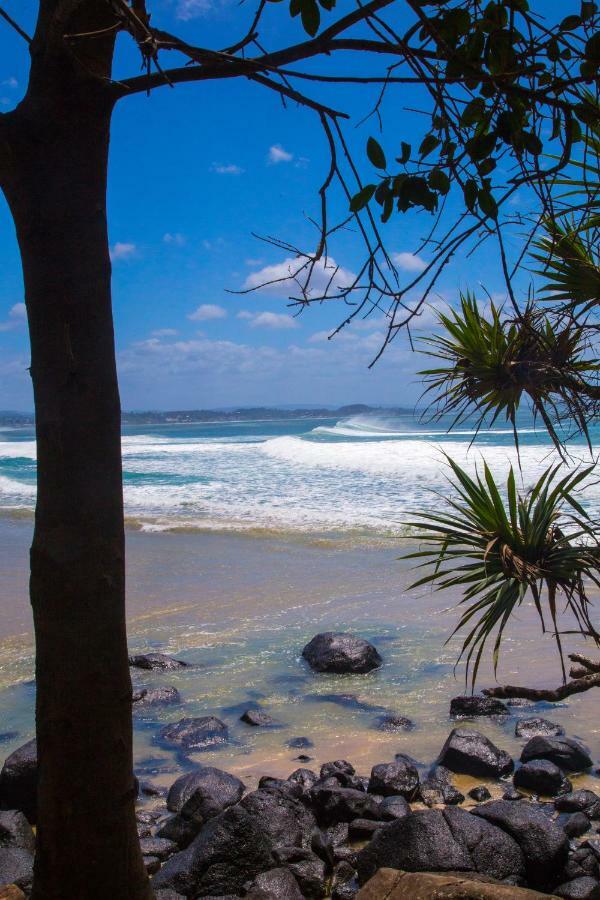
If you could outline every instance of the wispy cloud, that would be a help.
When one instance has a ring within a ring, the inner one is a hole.
[[[249,274],[243,284],[243,290],[258,290],[262,292],[281,297],[299,292],[299,287],[295,277],[302,283],[306,275],[305,260],[296,258],[288,258],[278,263],[269,265]],[[355,275],[349,270],[337,265],[336,261],[331,257],[326,260],[322,259],[315,264],[312,274],[309,294],[313,296],[330,295],[337,292],[339,288],[349,286],[355,279]]]
[[[0,82],[0,86],[5,87],[12,89],[16,89],[19,83],[17,79],[13,76],[12,76]]]
[[[213,163],[209,170],[215,173],[221,175],[239,176],[244,173],[244,169],[236,164],[231,163],[229,164]]]
[[[212,0],[178,0],[176,8],[176,17],[181,20],[185,21],[206,15],[212,9],[213,5]]]
[[[176,329],[168,328],[163,328],[161,329],[157,329],[151,332],[151,336],[156,338],[177,336],[178,332]]]
[[[0,322],[0,332],[8,332],[20,327],[26,318],[26,309],[25,304],[21,302],[13,305],[9,311],[7,320]]]
[[[392,260],[397,267],[404,271],[417,273],[424,271],[427,266],[427,264],[419,255],[408,252],[401,252],[392,254]]]
[[[130,242],[116,242],[110,249],[110,257],[112,261],[128,259],[135,255],[137,249],[135,244]]]
[[[214,304],[202,304],[194,311],[188,315],[188,318],[193,321],[208,321],[220,319],[227,317],[227,311],[221,306]]]
[[[253,313],[245,311],[241,311],[236,317],[247,321],[252,328],[267,328],[275,330],[284,330],[295,329],[299,327],[297,319],[288,314],[277,313],[266,311]]]
[[[169,245],[183,246],[186,242],[186,239],[184,235],[180,233],[172,233],[168,232],[163,235],[163,242]]]
[[[281,163],[291,162],[294,158],[293,154],[285,150],[281,144],[274,144],[269,149],[267,158],[268,164],[273,165]]]

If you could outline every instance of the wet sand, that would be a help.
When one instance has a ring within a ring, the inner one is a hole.
[[[135,712],[135,755],[138,774],[169,784],[179,770],[198,762],[220,766],[243,776],[250,784],[261,774],[285,775],[301,764],[285,743],[294,736],[306,736],[313,742],[311,767],[333,758],[346,757],[362,772],[402,751],[429,766],[454,723],[448,717],[449,699],[465,691],[463,672],[453,673],[458,644],[443,645],[457,619],[456,596],[406,589],[414,575],[397,557],[409,548],[396,540],[232,533],[144,533],[128,531],[128,610],[130,649],[136,652],[160,651],[177,655],[193,665],[174,673],[133,672],[134,687],[173,684],[182,693],[182,706]],[[0,523],[0,730],[8,735],[0,745],[0,760],[33,734],[33,654],[27,588],[31,519],[4,517]],[[560,682],[560,669],[551,637],[542,637],[532,610],[523,608],[507,636],[497,680],[551,687]],[[568,734],[586,741],[595,760],[600,757],[599,699],[594,690],[559,705],[516,710],[507,720],[477,720],[474,726],[517,757],[522,743],[514,737],[515,718],[536,714],[563,724]],[[373,641],[385,660],[381,670],[362,676],[314,675],[299,656],[308,638],[323,630],[351,630]],[[215,713],[230,726],[231,743],[220,749],[184,758],[158,742],[157,733],[163,723]],[[415,721],[413,731],[386,735],[375,727],[380,714],[399,713]],[[248,706],[262,707],[279,723],[277,728],[251,728],[238,720]],[[480,687],[495,683],[490,668],[482,670]],[[568,650],[582,650],[581,642],[574,640]]]

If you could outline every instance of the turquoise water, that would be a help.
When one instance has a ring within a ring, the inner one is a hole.
[[[412,511],[437,504],[435,492],[448,493],[444,452],[471,469],[483,455],[500,478],[504,476],[509,464],[518,464],[510,427],[483,429],[471,447],[475,432],[467,424],[447,434],[443,423],[430,427],[411,415],[388,417],[371,415],[344,419],[308,419],[208,424],[125,427],[122,435],[126,516],[143,530],[193,529],[222,530],[268,529],[278,531],[403,533],[403,523]],[[0,431],[0,508],[32,509],[35,497],[35,443],[32,429]],[[528,486],[557,456],[545,431],[537,429],[524,417],[519,429],[522,469]],[[570,442],[573,464],[589,459],[584,441],[580,439]],[[600,487],[586,489],[584,500],[594,513],[600,512]]]

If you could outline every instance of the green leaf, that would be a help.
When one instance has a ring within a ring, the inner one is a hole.
[[[309,36],[314,37],[319,29],[320,21],[320,12],[316,0],[301,0],[301,18],[304,29]]]
[[[377,168],[382,169],[386,169],[386,158],[383,150],[381,146],[375,138],[369,137],[367,144],[367,155],[371,163]]]
[[[401,155],[398,161],[403,165],[407,163],[410,157],[412,150],[411,144],[407,143],[403,141],[401,144]]]
[[[428,180],[430,187],[445,196],[450,191],[450,180],[447,174],[442,169],[436,168],[430,172]]]
[[[350,204],[350,211],[357,212],[364,208],[368,203],[372,197],[376,189],[376,185],[371,184],[364,186],[364,187],[352,197]]]
[[[470,211],[473,211],[477,200],[477,185],[474,179],[470,179],[465,182],[464,189],[463,188],[465,204]]]
[[[440,145],[441,141],[436,135],[432,134],[428,134],[423,140],[420,146],[419,150],[419,154],[422,160],[425,157]]]
[[[561,31],[569,31],[574,30],[581,26],[582,22],[580,15],[569,15],[562,20],[559,26]]]
[[[485,114],[486,106],[484,99],[480,97],[476,97],[467,104],[461,115],[460,121],[462,126],[471,126],[482,120]]]

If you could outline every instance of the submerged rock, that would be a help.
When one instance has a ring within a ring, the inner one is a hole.
[[[254,709],[248,709],[240,717],[242,721],[249,725],[257,727],[262,726],[271,726],[275,724],[274,719],[268,714],[260,710]]]
[[[438,763],[454,772],[467,774],[479,777],[499,777],[513,772],[514,764],[512,758],[504,751],[495,746],[489,739],[479,732],[466,729],[454,729],[450,734],[443,747],[438,758]]]
[[[443,766],[437,766],[434,767],[425,780],[421,783],[420,790],[420,795],[423,802],[430,807],[439,804],[452,805],[456,805],[463,802],[465,798],[463,794],[455,788],[451,780],[451,774],[449,770]]]
[[[564,729],[559,725],[541,717],[532,717],[534,718],[522,719],[515,724],[515,736],[527,739],[540,736],[561,736],[565,734]]]
[[[464,695],[453,698],[450,705],[450,715],[454,717],[465,717],[469,718],[487,716],[508,715],[509,711],[506,705],[499,700],[489,697],[477,695]]]
[[[158,670],[176,670],[188,666],[188,663],[160,653],[152,653],[148,654],[141,654],[128,657],[130,667],[139,668],[147,670],[157,669]]]
[[[178,690],[172,686],[164,686],[166,687],[153,688],[149,689],[145,688],[133,694],[132,699],[135,708],[150,706],[179,704],[182,700]]]
[[[480,785],[475,787],[468,791],[468,796],[477,802],[483,802],[491,799],[491,795],[489,790],[484,785]]]
[[[530,739],[523,749],[521,756],[521,762],[528,762],[534,759],[545,759],[552,762],[564,770],[574,772],[585,770],[593,764],[586,747],[577,740],[570,738],[562,738],[558,737],[552,738],[540,736]]]
[[[376,729],[381,731],[388,732],[409,731],[415,729],[415,723],[407,717],[397,714],[387,714],[381,716],[376,719],[375,724]]]
[[[315,746],[312,740],[305,736],[299,736],[290,739],[286,742],[286,746],[291,749],[309,749]]]
[[[183,718],[178,722],[169,724],[163,727],[159,733],[162,740],[178,746],[187,751],[197,751],[210,749],[228,742],[228,728],[222,721],[213,716],[205,716],[196,718]]]
[[[343,633],[326,632],[315,636],[303,649],[302,654],[312,669],[319,672],[348,673],[366,673],[382,665],[382,659],[375,647],[364,639],[351,634]]]
[[[7,757],[0,773],[0,808],[7,810],[19,810],[24,813],[31,824],[35,824],[37,813],[37,744],[35,738],[20,747]]]

